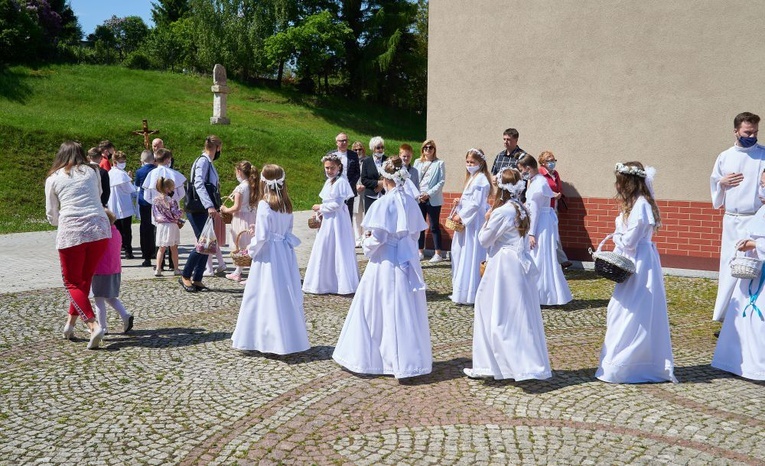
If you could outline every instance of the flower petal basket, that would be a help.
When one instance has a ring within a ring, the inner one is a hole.
[[[735,257],[731,259],[730,264],[731,270],[731,274],[734,278],[743,279],[754,279],[758,278],[761,272],[762,265],[762,261],[756,258],[737,254]]]
[[[241,235],[247,230],[243,230],[237,234],[235,241],[234,249],[230,252],[230,256],[236,266],[245,267],[249,267],[252,261],[247,249],[247,244],[243,248],[239,248],[239,242]]]
[[[602,277],[617,283],[622,283],[628,279],[631,275],[635,273],[635,265],[633,261],[626,257],[611,251],[602,251],[602,248],[607,240],[613,237],[611,233],[600,242],[596,252],[589,248],[589,252],[592,256],[594,261],[596,275],[597,274]]]

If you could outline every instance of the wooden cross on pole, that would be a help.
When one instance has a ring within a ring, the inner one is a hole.
[[[159,133],[159,130],[149,130],[147,120],[143,118],[142,123],[142,130],[137,131],[133,131],[133,134],[138,135],[143,135],[144,139],[144,145],[147,150],[151,150],[150,142],[149,140],[149,136],[155,134]]]

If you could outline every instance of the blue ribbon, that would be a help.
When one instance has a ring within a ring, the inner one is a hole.
[[[749,302],[743,311],[742,317],[746,317],[746,311],[750,306],[758,314],[761,320],[764,318],[762,313],[756,304],[758,298],[765,280],[765,274],[762,270],[760,273],[760,278],[758,286],[756,292],[752,293],[752,285],[755,281],[751,279],[748,287],[749,295],[750,295]]]

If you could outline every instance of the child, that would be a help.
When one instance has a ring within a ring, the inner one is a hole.
[[[355,241],[351,222],[345,201],[354,195],[351,186],[345,177],[341,176],[343,168],[340,158],[335,153],[323,156],[322,161],[327,179],[319,195],[322,200],[321,204],[313,205],[312,210],[323,217],[321,226],[317,234],[306,270],[303,286],[303,292],[315,294],[353,294],[359,285],[359,276],[355,252]]]
[[[121,282],[121,260],[120,255],[122,239],[115,225],[116,216],[110,211],[105,210],[111,224],[111,237],[108,243],[107,248],[97,266],[93,278],[91,288],[97,309],[97,320],[100,326],[104,330],[104,334],[108,333],[108,325],[106,311],[106,302],[119,313],[123,324],[121,333],[126,334],[132,329],[134,321],[133,315],[129,314],[119,297]]]
[[[262,195],[258,205],[253,237],[248,249],[252,261],[251,272],[246,283],[236,327],[232,335],[232,348],[242,350],[253,350],[281,355],[304,351],[310,348],[304,317],[303,304],[303,294],[300,288],[300,274],[294,249],[301,242],[292,232],[293,224],[292,205],[286,189],[284,168],[271,164],[263,166],[260,176],[260,191]]]
[[[112,160],[113,166],[109,172],[110,190],[110,196],[107,204],[110,211],[112,211],[116,218],[115,225],[121,237],[126,259],[133,259],[132,240],[132,219],[135,212],[133,201],[136,192],[129,174],[125,171],[126,165],[126,155],[121,151],[115,152]]]
[[[524,183],[518,170],[506,167],[497,174],[497,191],[492,209],[485,215],[488,219],[479,232],[479,240],[482,246],[488,249],[488,262],[476,295],[473,340],[473,369],[463,369],[468,378],[491,377],[495,379],[513,379],[517,381],[529,379],[546,379],[552,377],[536,283],[538,278],[537,270],[527,250],[524,238],[529,228],[530,223],[528,210],[521,204],[519,198],[524,188]]]
[[[562,305],[572,301],[572,295],[566,281],[562,268],[557,260],[558,222],[554,209],[550,207],[551,199],[560,197],[560,193],[553,192],[543,175],[539,174],[537,162],[529,153],[519,159],[517,165],[523,176],[528,182],[526,193],[526,204],[530,214],[530,227],[528,235],[528,241],[531,252],[531,256],[540,274],[538,285],[541,305]]]
[[[765,294],[762,289],[765,273],[760,270],[760,277],[753,280],[739,279],[733,291],[732,297],[724,314],[724,318],[711,366],[751,380],[765,380],[765,360],[762,348],[765,348],[765,319],[762,314],[765,309],[765,301],[760,296]],[[747,239],[740,240],[735,248],[739,251],[752,251],[759,260],[765,258],[765,205],[758,210],[748,226],[750,231]],[[765,171],[760,178],[759,197],[765,201]]]
[[[616,221],[616,227],[613,237],[616,252],[632,259],[636,266],[636,272],[624,282],[616,284],[607,309],[607,328],[596,377],[604,381],[614,383],[632,383],[669,381],[676,382],[667,311],[666,297],[660,260],[655,244],[651,240],[653,232],[661,226],[661,220],[651,187],[655,169],[643,166],[639,161],[616,165],[616,188],[621,212]]]
[[[421,215],[416,201],[404,192],[402,186],[409,176],[399,157],[395,156],[383,163],[382,177],[386,194],[371,205],[364,218],[365,237],[362,244],[363,250],[369,261],[353,300],[332,357],[337,363],[354,372],[366,374],[391,374],[398,378],[406,378],[430,373],[432,369],[432,358],[425,289],[416,242],[421,231],[427,227]]]
[[[255,224],[258,199],[258,192],[257,185],[259,177],[259,170],[248,161],[241,161],[235,166],[236,177],[239,183],[232,194],[234,202],[232,207],[221,206],[221,213],[232,213],[232,218],[230,230],[232,248],[239,248],[241,244],[249,244],[252,236],[249,232],[250,225]],[[226,278],[242,283],[243,267],[237,265],[233,273],[227,274]],[[242,233],[239,239],[240,244],[237,244],[237,236]]]
[[[486,256],[486,251],[480,244],[478,240],[478,233],[484,220],[485,215],[489,208],[487,200],[491,190],[490,175],[483,150],[477,149],[470,149],[466,155],[466,176],[462,196],[455,201],[456,211],[452,216],[453,221],[464,224],[464,231],[454,232],[451,253],[453,291],[450,297],[457,304],[474,304],[475,296],[480,281],[479,266]]]
[[[173,275],[180,275],[181,271],[178,267],[178,245],[180,242],[180,228],[183,224],[182,220],[182,213],[177,202],[174,197],[175,184],[172,179],[160,177],[156,183],[156,193],[153,199],[152,215],[156,226],[156,245],[158,249],[156,258],[157,262],[157,266],[155,270],[155,276],[162,277],[161,263],[166,248],[170,246],[171,258],[172,262],[176,267]]]

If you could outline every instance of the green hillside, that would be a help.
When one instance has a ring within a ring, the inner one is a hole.
[[[415,146],[425,138],[425,117],[340,99],[320,99],[291,92],[242,85],[229,81],[228,115],[232,123],[227,126],[209,125],[212,108],[211,77],[133,70],[120,67],[75,65],[38,68],[15,67],[0,72],[0,129],[7,143],[5,156],[0,161],[0,233],[42,230],[51,228],[45,219],[44,181],[58,147],[65,140],[79,140],[86,150],[104,139],[111,139],[118,149],[128,154],[128,171],[140,167],[139,157],[144,139],[131,133],[141,128],[141,119],[148,119],[150,129],[158,129],[167,146],[174,154],[176,167],[186,174],[194,158],[200,154],[204,138],[209,134],[218,134],[224,142],[222,157],[216,164],[223,181],[222,192],[229,193],[236,183],[233,167],[238,161],[248,160],[259,166],[269,162],[285,166],[290,194],[297,209],[307,209],[317,201],[324,177],[319,159],[326,151],[334,148],[334,136],[342,130],[347,132],[351,141],[360,140],[367,146],[371,136],[379,135],[385,138],[388,153],[394,153],[399,144],[407,142]]]

